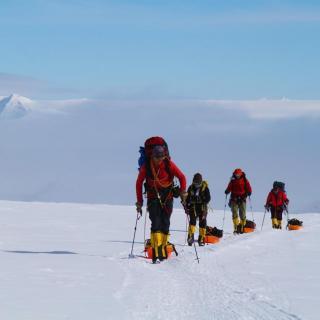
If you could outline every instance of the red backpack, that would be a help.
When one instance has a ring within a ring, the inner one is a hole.
[[[153,148],[156,146],[160,146],[164,147],[166,157],[164,161],[165,161],[165,166],[167,171],[170,176],[172,176],[172,174],[170,168],[170,158],[168,146],[167,142],[162,137],[156,136],[155,137],[151,137],[146,140],[144,144],[144,147],[140,147],[140,157],[138,161],[140,170],[141,166],[145,164],[147,173],[147,176],[152,177],[152,175],[150,167],[150,161],[152,154]]]
[[[152,154],[152,151],[155,146],[160,146],[164,147],[166,155],[167,158],[170,159],[168,147],[168,145],[165,140],[161,137],[156,136],[147,139],[144,144],[145,154],[146,158],[150,158]]]

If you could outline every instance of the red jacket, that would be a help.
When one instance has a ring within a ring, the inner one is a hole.
[[[170,177],[164,161],[161,162],[159,166],[154,168],[156,174],[154,178],[147,176],[146,168],[145,164],[140,168],[138,176],[136,182],[136,190],[137,202],[143,204],[143,194],[142,190],[144,179],[147,183],[147,198],[150,199],[158,198],[154,191],[155,187],[159,191],[170,186],[173,182],[173,178],[176,177],[179,179],[180,187],[181,192],[186,190],[186,180],[185,176],[181,171],[174,163],[173,161],[169,160],[169,168],[171,175]],[[169,196],[172,198],[172,195]]]
[[[242,175],[239,179],[232,177],[226,190],[227,194],[231,192],[231,198],[233,199],[239,197],[246,197],[247,195],[251,195],[252,191],[251,185],[250,184],[248,180],[243,176]]]
[[[275,193],[271,190],[267,198],[266,205],[267,206],[279,207],[284,205],[285,203],[286,205],[289,203],[289,199],[287,197],[286,193],[280,190],[279,190],[277,194]]]

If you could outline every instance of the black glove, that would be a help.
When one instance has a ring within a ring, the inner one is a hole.
[[[249,192],[247,194],[249,198],[251,196],[251,192]]]
[[[135,204],[136,206],[136,210],[138,214],[139,212],[141,216],[142,214],[142,208],[143,204],[139,202],[135,202],[137,203]]]
[[[184,207],[186,206],[186,202],[188,194],[187,192],[183,191],[181,191],[180,194],[181,202]]]
[[[228,195],[229,193],[229,191],[227,190],[225,190],[225,194]]]
[[[265,208],[268,212],[270,210],[270,206],[267,204],[266,203]]]

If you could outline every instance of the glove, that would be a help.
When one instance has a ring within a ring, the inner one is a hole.
[[[181,203],[183,204],[184,207],[186,205],[186,201],[188,194],[187,192],[183,191],[181,191],[180,194]]]
[[[267,211],[269,212],[270,208],[271,207],[267,204],[264,206]]]
[[[229,191],[227,190],[226,189],[224,193],[227,195],[229,194]]]
[[[135,204],[136,206],[136,210],[138,214],[139,212],[141,216],[142,214],[142,208],[143,204],[139,202],[135,202],[137,203]]]

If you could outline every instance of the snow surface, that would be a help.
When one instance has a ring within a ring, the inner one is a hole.
[[[253,213],[259,230],[253,234],[235,236],[231,234],[231,213],[227,210],[225,235],[219,244],[198,248],[200,263],[195,262],[194,248],[185,246],[185,216],[181,209],[175,209],[172,218],[171,237],[180,255],[158,265],[152,265],[149,260],[138,256],[142,255],[144,232],[144,216],[139,220],[134,252],[138,257],[128,259],[136,215],[133,207],[121,206],[78,204],[31,203],[0,201],[1,249],[0,318],[6,320],[50,320],[73,319],[77,320],[128,319],[229,319],[271,319],[309,319],[319,319],[318,315],[320,280],[319,270],[320,266],[319,244],[320,214],[305,214],[298,217],[304,221],[305,226],[301,231],[271,230],[270,218],[266,217],[264,229],[260,231],[263,213]],[[209,224],[221,227],[223,211],[209,212]],[[146,230],[148,236],[149,222],[147,218]]]

